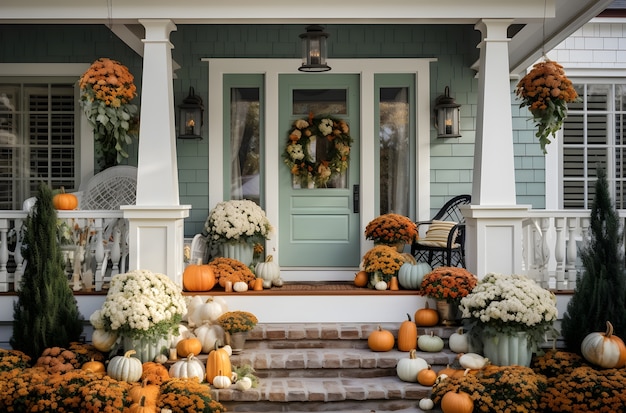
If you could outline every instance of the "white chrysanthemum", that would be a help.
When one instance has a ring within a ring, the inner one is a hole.
[[[236,241],[240,239],[254,238],[265,239],[268,237],[271,230],[271,226],[263,210],[255,203],[249,200],[232,200],[219,203],[216,206],[211,212],[207,220],[206,231],[213,240],[220,242]]]
[[[332,133],[333,121],[330,119],[322,119],[319,124],[318,128],[323,135],[326,136],[331,134]]]

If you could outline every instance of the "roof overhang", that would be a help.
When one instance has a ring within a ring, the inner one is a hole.
[[[554,47],[605,9],[613,0],[472,0],[449,0],[434,2],[430,0],[345,0],[317,0],[313,6],[310,2],[287,0],[186,0],[182,3],[169,0],[127,0],[123,2],[71,0],[3,0],[0,4],[0,24],[105,24],[134,49],[141,48],[140,30],[135,29],[140,19],[169,19],[177,25],[192,24],[423,24],[461,24],[474,25],[483,19],[512,19],[514,25],[521,28],[512,38],[509,49],[511,73],[520,73],[541,57],[543,51]]]

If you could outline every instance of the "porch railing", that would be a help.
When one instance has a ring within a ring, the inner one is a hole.
[[[522,271],[546,288],[563,291],[574,290],[577,278],[583,271],[579,257],[579,249],[585,246],[590,219],[589,210],[529,210],[527,215],[522,221]],[[78,237],[68,244],[61,247],[67,262],[67,270],[70,283],[74,290],[91,290],[100,291],[111,275],[125,271],[125,264],[128,251],[128,223],[123,217],[122,211],[90,210],[77,210],[73,211],[58,211],[59,219],[81,232],[83,238]],[[27,215],[26,211],[0,211],[0,293],[18,289],[26,264],[21,254],[21,248],[23,244],[23,225]],[[626,214],[621,217],[623,222]]]
[[[73,211],[58,211],[60,227],[65,226],[68,237],[66,242],[61,242],[61,248],[66,264],[66,270],[70,284],[75,291],[86,290],[101,291],[104,284],[110,276],[125,270],[125,258],[128,253],[128,225],[121,210],[75,210]],[[19,289],[21,278],[27,265],[22,254],[22,248],[24,244],[24,224],[27,217],[27,211],[0,211],[0,293]],[[110,262],[112,267],[108,268]]]

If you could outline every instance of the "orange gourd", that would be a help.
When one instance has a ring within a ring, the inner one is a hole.
[[[431,386],[435,384],[437,377],[437,373],[434,371],[430,365],[427,365],[429,366],[425,369],[420,370],[417,375],[417,380],[419,384],[426,386]]]
[[[444,413],[472,413],[474,408],[474,403],[470,395],[464,392],[457,389],[457,391],[450,391],[445,394],[442,398],[441,403],[441,408]]]
[[[417,310],[414,316],[414,319],[417,326],[422,326],[426,327],[433,326],[437,325],[439,318],[438,312],[434,309],[429,308],[428,302],[426,302],[425,307]]]
[[[217,284],[217,280],[212,266],[201,264],[201,260],[198,260],[197,264],[191,264],[186,267],[183,273],[183,286],[186,291],[209,291]]]
[[[209,383],[213,385],[213,379],[217,376],[221,376],[232,377],[232,368],[230,356],[225,348],[218,348],[216,343],[216,349],[211,351],[207,357],[206,368],[206,378]]]
[[[163,364],[155,362],[150,361],[142,363],[142,373],[141,380],[145,381],[149,384],[159,385],[170,378],[168,369]]]
[[[191,338],[186,338],[181,340],[177,343],[176,348],[177,354],[181,357],[186,357],[192,354],[200,354],[202,350],[202,343],[198,338],[194,337],[189,337]]]
[[[61,187],[61,192],[57,194],[53,197],[53,206],[58,210],[75,210],[78,206],[78,198],[74,194],[66,193],[64,187]]]
[[[354,283],[356,287],[366,287],[368,283],[369,279],[368,273],[364,271],[360,271],[355,274]]]
[[[368,338],[368,347],[373,351],[385,352],[393,349],[395,343],[395,339],[393,335],[390,331],[382,329],[383,328],[379,325],[376,331],[371,332]]]
[[[408,320],[402,322],[398,331],[398,335],[397,346],[399,351],[409,351],[416,348],[417,344],[418,332],[416,324],[412,322],[411,318],[409,314],[407,314]]]
[[[459,377],[459,375],[463,375],[465,371],[464,369],[456,369],[452,367],[448,364],[447,366],[439,371],[438,371],[437,375],[440,376],[444,374],[448,376],[449,377]]]

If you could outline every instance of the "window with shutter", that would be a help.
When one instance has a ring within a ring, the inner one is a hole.
[[[581,101],[568,105],[568,116],[563,124],[562,154],[561,163],[563,183],[562,188],[563,209],[590,209],[594,198],[594,188],[596,176],[596,168],[600,166],[606,170],[613,198],[618,209],[626,209],[626,172],[624,162],[626,154],[626,145],[624,141],[624,130],[626,123],[626,81],[607,82],[605,78],[602,83],[574,82]]]
[[[72,84],[6,82],[0,84],[0,209],[21,209],[24,200],[36,194],[39,183],[43,181],[53,188],[63,186],[69,191],[77,188],[77,121],[75,92]]]

